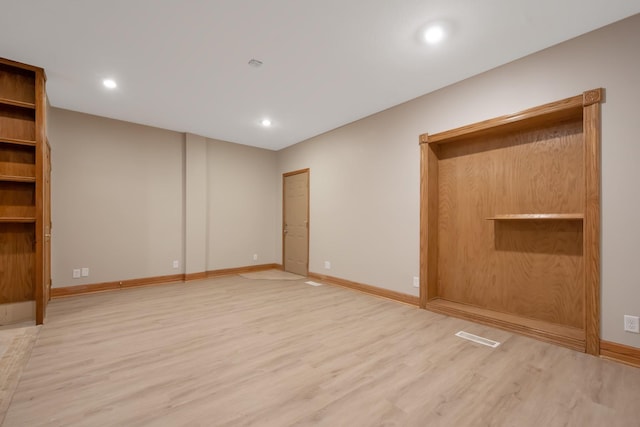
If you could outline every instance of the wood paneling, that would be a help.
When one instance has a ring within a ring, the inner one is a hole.
[[[573,122],[542,130],[524,131],[502,137],[475,139],[454,144],[446,144],[439,147],[438,274],[439,296],[445,299],[493,310],[575,327],[583,327],[582,285],[582,224],[578,221],[488,221],[484,219],[505,212],[523,213],[536,212],[581,212],[584,204],[584,180],[582,142],[582,122]]]
[[[14,182],[10,182],[0,181],[0,218],[35,218],[35,188],[32,183]]]
[[[33,147],[19,145],[5,144],[0,144],[0,177],[4,176],[11,177],[27,177],[35,180],[36,176],[36,154]]]
[[[487,319],[495,312],[499,327],[513,323],[514,331],[531,321],[537,322],[531,330],[542,330],[541,337],[566,334],[564,345],[598,354],[599,318],[599,143],[599,103],[602,99],[602,90],[598,89],[581,95],[509,115],[433,135],[421,135],[421,301],[440,311],[459,314],[469,311],[469,315]],[[580,340],[570,333],[574,329],[582,332]],[[443,303],[457,304],[455,310]],[[476,310],[488,310],[480,316]]]
[[[617,361],[640,368],[640,348],[633,347],[602,340],[599,344],[600,355],[605,358]]]
[[[0,63],[0,99],[20,102],[27,105],[31,105],[34,109],[35,101],[35,75],[34,71],[5,64]]]
[[[2,136],[5,137],[31,141],[35,141],[36,137],[35,126],[35,113],[33,109],[18,108],[10,106],[4,104],[0,104],[0,129],[2,129]]]
[[[420,306],[420,301],[419,297],[414,296],[386,289],[338,278],[317,273],[309,272],[308,277],[319,280],[332,285],[336,285],[372,295],[385,298],[415,306]]]
[[[35,288],[35,252],[34,248],[35,242],[35,236],[33,224],[11,223],[0,223],[0,304],[11,303],[33,300],[35,296],[34,292]]]

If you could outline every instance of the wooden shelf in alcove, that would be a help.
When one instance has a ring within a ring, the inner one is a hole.
[[[35,223],[36,219],[35,217],[0,217],[0,223]]]
[[[576,96],[439,133],[420,135],[421,159],[421,219],[420,244],[421,306],[430,310],[495,326],[598,355],[600,322],[599,286],[600,268],[600,106],[604,94],[602,89],[593,89]],[[545,257],[528,250],[498,250],[489,242],[492,238],[505,248],[551,247],[554,251],[544,250]],[[486,220],[496,221],[496,234],[486,229]],[[563,214],[543,207],[564,206]],[[536,213],[536,205],[546,210]],[[508,206],[522,208],[512,210]]]
[[[17,176],[1,175],[0,173],[0,181],[17,182],[28,182],[26,183],[32,182],[32,183],[36,182],[36,177],[34,176]]]
[[[35,104],[33,103],[21,101],[10,99],[4,98],[0,98],[0,104],[8,105],[13,106],[30,109],[35,109]]]
[[[485,218],[487,220],[503,221],[524,220],[536,220],[534,221],[543,220],[584,220],[584,214],[574,213],[563,213],[559,214],[549,213],[543,214],[503,214]]]
[[[32,140],[28,140],[12,138],[4,137],[0,136],[0,143],[4,143],[18,145],[32,146],[36,146],[36,141]]]

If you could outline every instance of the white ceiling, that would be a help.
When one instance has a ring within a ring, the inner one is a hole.
[[[48,76],[47,91],[53,106],[270,149],[280,149],[568,39],[640,12],[640,0],[202,0],[0,0],[0,56],[45,68]],[[445,21],[453,32],[446,42],[436,47],[419,42],[418,30],[430,21]],[[101,80],[112,76],[120,85],[111,93],[101,85]],[[252,57],[265,62],[258,70],[247,64]],[[266,116],[274,122],[272,128],[263,128],[259,122]]]

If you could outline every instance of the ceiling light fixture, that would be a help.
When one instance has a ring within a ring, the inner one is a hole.
[[[266,118],[261,121],[262,126],[266,127],[270,127],[272,123],[270,119]]]
[[[103,82],[103,84],[106,88],[111,89],[115,89],[117,86],[116,82],[112,79],[104,79]]]
[[[435,24],[430,26],[426,28],[423,34],[424,40],[429,44],[433,45],[443,41],[446,35],[445,29],[439,24]]]
[[[248,61],[248,65],[249,65],[254,68],[258,68],[262,66],[263,64],[263,62],[259,60],[255,59],[252,59]]]

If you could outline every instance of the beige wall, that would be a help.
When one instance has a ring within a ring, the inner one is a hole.
[[[636,187],[640,180],[640,145],[637,141],[640,130],[637,102],[640,97],[640,57],[637,46],[640,35],[640,14],[613,25],[477,76],[283,150],[279,154],[279,173],[307,167],[311,167],[311,217],[310,270],[415,295],[417,291],[411,287],[411,277],[419,274],[419,161],[418,134],[434,133],[579,94],[587,89],[606,87],[606,101],[603,105],[602,149],[603,218],[602,223],[602,335],[604,339],[640,347],[640,335],[622,332],[623,314],[640,315],[640,284],[636,268],[639,257],[640,223],[637,219],[640,203]],[[331,261],[331,271],[323,270],[324,260]]]
[[[209,270],[214,270],[259,264],[280,263],[280,255],[276,253],[276,238],[279,234],[276,221],[276,214],[279,201],[277,183],[274,177],[276,173],[276,152],[209,139],[207,140],[208,184],[208,254],[207,265]],[[253,254],[258,254],[258,260],[253,260]]]
[[[200,273],[207,271],[207,224],[208,220],[207,211],[208,200],[207,189],[207,138],[191,134],[186,134],[185,139],[184,185],[185,199],[184,211],[185,215],[185,238],[184,269],[186,274]]]
[[[281,151],[279,157],[280,173],[310,167],[310,240],[309,271],[333,276],[410,294],[418,295],[418,289],[412,287],[412,276],[418,276],[419,226],[419,156],[416,133],[409,128],[390,110]],[[324,261],[331,262],[331,270],[324,270]]]
[[[52,107],[49,117],[49,137],[52,148],[52,278],[54,287],[175,274],[180,271],[172,269],[172,260],[182,260],[183,246],[183,205],[182,172],[183,134],[59,109]],[[72,268],[90,267],[90,277],[72,280]]]
[[[276,152],[240,145],[59,109],[51,108],[49,136],[52,147],[52,287],[60,287],[186,273],[278,262],[275,239],[279,234],[275,221],[277,208]],[[90,277],[72,280],[72,269],[90,267]],[[173,260],[179,260],[179,269],[173,269]]]

